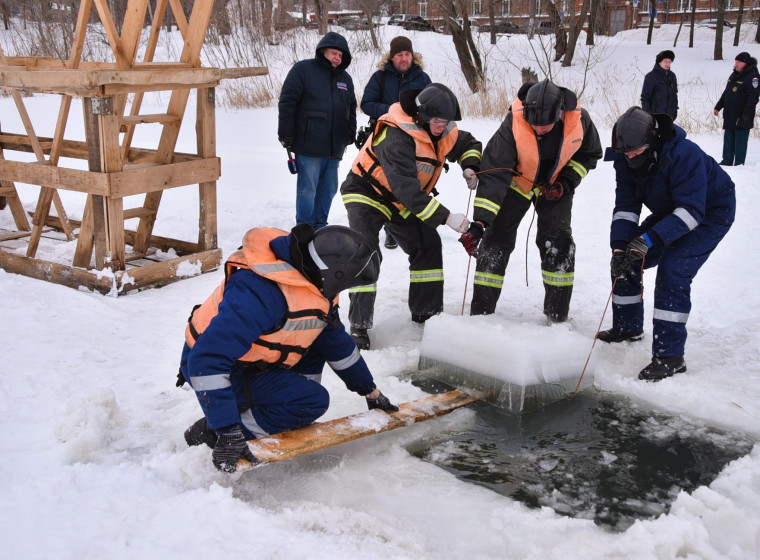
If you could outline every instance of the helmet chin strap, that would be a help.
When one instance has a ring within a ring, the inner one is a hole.
[[[317,266],[320,270],[324,270],[328,269],[328,267],[321,258],[315,249],[314,242],[310,241],[308,244],[308,250],[311,257],[313,261]]]

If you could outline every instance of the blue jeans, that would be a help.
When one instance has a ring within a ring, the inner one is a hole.
[[[729,130],[727,128],[724,132],[723,151],[721,163],[728,165],[744,165],[746,157],[747,147],[750,130],[742,129]]]
[[[327,225],[327,220],[332,201],[338,189],[338,172],[339,160],[334,159],[304,156],[296,154],[296,161],[298,170],[297,179],[296,222],[312,224],[315,230]]]

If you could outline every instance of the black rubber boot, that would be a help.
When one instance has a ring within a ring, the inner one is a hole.
[[[370,339],[368,334],[367,329],[355,328],[351,328],[351,335],[354,340],[356,344],[358,349],[363,350],[370,350]]]
[[[218,438],[217,434],[208,426],[205,416],[197,421],[185,431],[184,436],[188,446],[195,446],[205,444],[213,449],[215,446]]]
[[[602,341],[608,343],[630,342],[642,340],[643,336],[643,329],[634,332],[624,333],[612,329],[601,331],[597,334],[597,338]]]
[[[670,377],[675,374],[685,372],[687,368],[683,357],[675,357],[665,358],[653,357],[652,362],[641,371],[638,376],[640,380],[651,381],[658,381]]]

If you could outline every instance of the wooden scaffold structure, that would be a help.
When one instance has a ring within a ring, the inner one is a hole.
[[[119,34],[106,0],[81,0],[71,52],[67,61],[41,57],[10,57],[0,49],[0,88],[10,91],[26,133],[0,132],[0,196],[4,197],[15,223],[15,230],[0,230],[0,269],[68,286],[117,295],[148,287],[161,286],[185,277],[176,273],[184,262],[199,273],[219,267],[223,255],[217,245],[216,186],[222,169],[215,148],[215,88],[221,80],[267,74],[266,67],[223,69],[201,67],[200,55],[215,0],[196,0],[188,18],[180,0],[156,0],[142,62],[136,60],[150,0],[129,0]],[[164,189],[198,184],[199,218],[197,242],[154,236],[153,229]],[[61,102],[53,138],[38,137],[21,93],[61,95]],[[185,44],[177,62],[153,62],[164,17],[170,8]],[[90,17],[98,15],[115,61],[97,62],[81,60]],[[196,90],[196,154],[174,151],[192,90]],[[42,239],[46,243],[75,241],[76,245],[71,263],[54,262],[36,255]],[[64,138],[73,98],[81,98],[85,125],[85,142]],[[87,195],[81,222],[68,219],[59,195],[60,188]],[[132,147],[136,126],[149,122],[163,127],[156,148]],[[16,182],[41,186],[31,225],[17,192]],[[158,114],[140,114],[143,97],[146,92],[170,92],[166,112]],[[63,166],[61,158],[87,160],[87,170]],[[144,194],[141,206],[124,209],[124,198]],[[36,161],[13,160],[13,154],[33,153]],[[135,230],[126,230],[124,222],[132,218],[140,221]]]

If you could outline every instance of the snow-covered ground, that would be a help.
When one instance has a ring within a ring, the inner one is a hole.
[[[548,508],[534,509],[465,481],[408,453],[404,445],[447,429],[467,429],[475,415],[465,408],[446,417],[241,474],[224,475],[212,467],[208,448],[187,448],[181,434],[201,413],[192,392],[174,387],[186,319],[193,305],[202,301],[222,279],[220,271],[119,298],[104,297],[0,271],[0,337],[5,345],[0,365],[0,496],[0,539],[4,558],[351,558],[526,558],[756,559],[760,554],[760,446],[728,465],[711,484],[677,496],[668,514],[636,523],[623,533],[609,533],[588,520],[567,518]],[[596,388],[626,396],[645,408],[682,417],[692,423],[740,432],[757,442],[760,437],[759,295],[751,287],[757,275],[760,202],[755,194],[760,142],[751,137],[747,166],[727,169],[737,185],[738,212],[735,225],[695,280],[687,346],[688,372],[657,384],[641,383],[635,376],[650,359],[651,327],[642,343],[620,346],[596,345],[594,375]],[[217,113],[217,151],[222,160],[218,207],[220,245],[228,256],[251,226],[294,226],[295,179],[287,171],[285,154],[276,140],[277,108]],[[614,180],[611,165],[601,162],[577,190],[573,225],[577,251],[576,282],[569,324],[544,327],[547,336],[530,344],[595,335],[609,292],[608,227],[613,204]],[[385,251],[371,351],[364,353],[382,391],[398,403],[424,395],[403,373],[416,369],[423,330],[409,320],[406,304],[408,277],[405,254]],[[589,71],[583,99],[608,146],[612,120],[637,99],[644,72],[651,70],[657,51],[673,47],[674,26],[655,29],[653,45],[645,45],[645,29],[601,39],[604,54]],[[673,67],[680,81],[682,114],[706,129],[735,55],[743,49],[760,56],[757,44],[724,45],[725,61],[712,61],[714,32],[700,29],[693,50],[681,36]],[[517,243],[496,315],[478,319],[483,327],[471,342],[472,353],[497,342],[500,325],[536,327],[544,322],[538,256],[531,238],[527,251],[529,286],[525,285],[525,242]],[[470,333],[470,318],[461,315],[469,260],[450,229],[441,227],[445,253],[447,336],[458,338],[457,321]],[[165,193],[155,234],[193,240],[197,225],[197,190],[189,186]],[[456,71],[450,36],[410,33],[433,78],[465,92]],[[490,70],[515,92],[528,49],[525,37],[502,38],[488,60]],[[364,400],[346,390],[328,370],[323,378],[333,400],[325,420],[364,410]],[[467,210],[469,193],[456,167],[439,184],[441,202],[457,212]],[[60,102],[54,97],[24,98],[40,135],[49,135]],[[351,68],[359,95],[378,58],[378,53],[357,53]],[[486,142],[500,123],[466,116],[459,126]],[[23,132],[11,98],[0,98],[3,131]],[[722,135],[718,130],[691,136],[708,154],[720,156]],[[71,217],[81,218],[84,197],[62,191],[63,202]],[[580,89],[581,72],[576,68],[556,73],[556,82]],[[179,150],[194,150],[192,114],[182,130]],[[26,209],[34,210],[37,188],[19,186]],[[330,223],[347,224],[344,207],[336,197]],[[646,279],[647,326],[651,318],[653,274]],[[13,227],[8,209],[0,211],[0,229]],[[356,150],[351,146],[340,167],[344,177]],[[400,29],[382,29],[383,45]],[[550,357],[555,346],[547,342],[541,350]],[[527,217],[517,239],[527,239]]]

